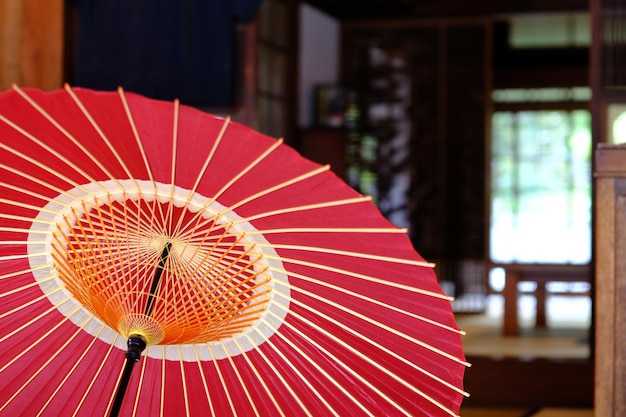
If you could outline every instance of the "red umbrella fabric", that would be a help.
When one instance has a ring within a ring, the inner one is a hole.
[[[431,265],[415,252],[405,234],[382,217],[370,199],[355,192],[324,167],[307,160],[285,144],[242,125],[172,102],[157,101],[124,91],[102,92],[70,87],[49,93],[16,87],[0,96],[0,416],[189,416],[426,416],[457,415],[463,397],[462,380],[466,363],[449,299],[440,289]]]

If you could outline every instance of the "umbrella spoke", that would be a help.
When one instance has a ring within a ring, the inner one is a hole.
[[[328,411],[337,417],[341,417],[338,413],[323,396],[300,371],[270,339],[266,339],[265,343],[267,343],[272,349],[275,354],[280,357],[283,362],[298,376],[298,380],[306,385],[310,392],[314,394],[318,401],[324,405]],[[262,357],[267,364],[271,366],[273,370],[281,380],[283,384],[290,392],[293,397],[300,405],[302,409],[306,410],[306,408],[296,393],[291,389],[287,380],[279,374],[277,369],[272,363],[272,361],[262,350],[255,346],[255,349]],[[309,357],[304,352],[300,351],[301,355]],[[245,336],[251,341],[250,335]]]
[[[324,369],[309,355],[295,344],[287,337],[283,335],[281,331],[277,329],[276,334],[279,338],[293,349],[298,355],[309,363],[312,367],[317,368],[321,375],[348,399],[364,413],[371,417],[378,417],[370,411],[339,382]],[[276,351],[280,351],[269,338],[266,342]],[[306,377],[302,376],[300,380],[309,386],[311,385]],[[327,404],[327,401],[323,398],[322,402]],[[333,412],[334,416],[338,414]],[[330,404],[326,406],[330,408]],[[299,377],[301,375],[298,371]],[[319,396],[323,397],[321,394]]]
[[[261,191],[244,198],[228,207],[221,213],[219,213],[220,216],[228,212],[233,212],[240,207],[253,201],[259,198],[267,195],[279,190],[281,190],[294,184],[298,183],[315,176],[330,171],[330,165],[325,165],[318,168],[273,186],[267,188]]]
[[[223,193],[230,188],[246,174],[262,161],[283,143],[283,139],[280,139],[271,144],[271,146],[263,151],[256,159],[241,170],[232,178],[218,191],[208,200],[203,209],[207,209],[215,202],[216,202]],[[197,221],[196,228],[203,227],[207,224],[211,223],[214,219],[208,219],[201,222],[201,212],[198,212],[187,224],[179,229],[182,230],[193,229],[190,224],[194,221]],[[217,218],[220,216],[214,216]]]
[[[80,311],[80,307],[76,307],[68,316],[63,319],[56,324],[39,338],[36,342],[30,345],[24,349],[17,355],[10,360],[10,361],[0,368],[0,373],[1,373],[14,363],[33,349],[38,343],[42,343],[42,341],[56,330],[66,323],[70,316]],[[36,322],[36,320],[32,320],[19,328],[20,331]],[[37,317],[37,321],[54,310],[50,309]],[[0,341],[3,342],[9,337],[15,335],[18,331],[13,331]]]
[[[95,182],[95,180],[82,170],[75,164],[39,140],[29,133],[0,114],[0,120],[24,136],[44,149],[81,175],[89,182]],[[0,148],[4,149],[27,162],[37,165],[38,163],[37,159],[21,152],[2,143],[0,143]],[[75,187],[81,188],[79,184],[72,180],[67,176],[56,170],[49,170],[48,172],[52,173],[58,178]],[[3,165],[3,168],[16,173],[15,171]]]
[[[285,417],[285,413],[278,403],[278,402],[272,392],[269,388],[265,380],[261,374],[250,359],[247,354],[235,340],[236,345],[247,364],[250,370],[252,371],[264,390],[266,395],[269,397],[276,410],[281,416]],[[301,404],[299,404],[308,417],[312,414]],[[292,394],[294,393],[289,386],[285,384],[285,388]],[[277,376],[283,381],[282,377],[277,373],[275,368],[272,368],[276,376]],[[267,365],[272,365],[268,361]]]
[[[182,388],[184,400],[185,410],[185,415],[188,417],[190,416],[189,401],[189,394],[187,386],[187,381],[185,375],[185,371],[184,362],[182,358],[181,348],[179,344],[178,348],[179,350],[179,365],[181,374]]]
[[[73,100],[79,109],[82,115],[89,121],[91,125],[105,144],[110,152],[114,155],[115,159],[123,169],[129,179],[132,179],[133,177],[128,168],[114,146],[113,146],[100,127],[81,101],[68,84],[65,84],[65,90]],[[86,155],[103,170],[111,180],[117,182],[117,179],[111,173],[99,160],[86,150],[84,150],[85,155]]]
[[[469,395],[456,387],[448,383],[431,373],[407,360],[394,352],[353,329],[344,325],[343,323],[325,314],[321,314],[320,312],[310,308],[306,304],[293,300],[294,304],[299,305],[310,312],[334,324],[342,327],[353,335],[386,353],[403,362],[407,365],[454,390],[463,395]],[[316,297],[310,293],[308,295],[318,299],[332,306],[361,319],[365,319],[371,322],[375,325],[397,336],[405,338],[409,341],[448,359],[452,360],[466,366],[470,366],[470,364],[458,358],[432,346],[413,338],[370,318],[365,318],[363,315],[334,303],[320,297]]]
[[[108,360],[119,337],[120,336],[116,336],[114,340],[110,344],[105,355],[100,363],[99,367],[94,373],[92,377],[90,382],[86,388],[81,398],[75,408],[73,413],[71,417],[76,417],[85,401],[87,397],[93,388],[104,367]],[[111,404],[112,400],[108,404],[105,416],[108,411]]]
[[[306,335],[288,322],[285,322],[284,325],[289,328],[313,346],[322,352],[335,363],[340,366],[346,371],[383,399],[389,404],[408,417],[411,417],[411,414],[383,392],[364,377],[327,349],[307,335]],[[291,313],[294,317],[328,336],[333,340],[333,336],[326,332],[321,328],[300,315],[292,311]],[[348,350],[354,353],[358,352],[353,347],[347,346]]]
[[[91,317],[87,317],[82,326],[77,328],[73,334],[69,335],[65,341],[55,352],[50,354],[49,358],[35,371],[31,375],[26,382],[24,382],[2,406],[0,406],[0,412],[6,408],[8,404],[14,400],[33,380],[43,372],[45,368],[51,364],[61,353],[82,331],[83,326],[89,321],[91,320]],[[30,348],[34,347],[38,343],[43,343],[43,338],[36,343],[28,347]],[[22,354],[15,358],[17,360],[27,351],[23,351]],[[78,312],[78,309],[74,310]],[[42,409],[45,408],[45,404]]]
[[[328,282],[319,280],[309,276],[293,272],[289,272],[290,275],[308,282],[327,288],[334,290],[339,291],[343,294],[362,300],[366,302],[412,318],[449,331],[455,333],[465,336],[465,332],[459,329],[447,325],[438,321],[430,319],[412,312],[372,298],[365,295]],[[300,288],[294,284],[290,284],[291,288],[296,291],[300,291]],[[281,272],[287,273],[287,270],[281,270]]]
[[[135,121],[131,113],[124,91],[120,86],[117,90],[128,121],[130,126],[133,133],[134,138],[138,147],[146,172],[149,177],[150,182],[153,184],[156,190],[156,187],[150,164],[148,161],[143,144],[141,140],[136,126]]]
[[[40,417],[44,413],[46,409],[74,373],[78,367],[83,361],[98,340],[98,337],[104,328],[104,325],[100,325],[99,329],[94,337],[92,337],[91,341],[87,347],[83,349],[80,356],[76,360],[63,379],[58,385],[35,417]],[[79,328],[80,332],[84,330],[83,328]]]
[[[429,262],[411,259],[383,256],[370,253],[334,249],[321,247],[298,245],[278,244],[269,244],[258,244],[262,247],[271,247],[275,249],[287,249],[301,251],[333,254],[351,257],[376,260],[393,263],[408,265],[420,266],[429,268],[433,268],[434,264]]]
[[[226,389],[227,385],[225,380],[221,369],[216,359],[212,359],[212,362],[217,373],[219,378],[221,387],[224,389],[224,393],[227,398],[231,412],[234,417],[239,417],[231,395],[229,391]],[[207,347],[210,353],[212,358],[216,357],[210,344],[206,344]]]
[[[297,313],[291,312],[298,320],[302,321],[315,328],[329,338],[339,345],[342,346],[356,356],[364,360],[387,374],[394,379],[399,381],[414,392],[443,410],[451,416],[458,417],[458,415],[444,406],[433,398],[429,396],[422,391],[400,378],[392,372],[383,367],[368,357],[344,342],[329,332],[328,332]],[[342,361],[335,355],[308,336],[304,334],[289,323],[284,324],[295,331],[302,337],[322,351],[334,362],[338,364],[362,383],[372,390],[405,415],[410,416],[402,407],[377,388],[368,380]]]
[[[202,167],[199,171],[196,177],[195,182],[193,186],[189,191],[188,195],[186,199],[184,209],[188,208],[192,198],[196,191],[198,187],[200,182],[204,175],[217,149],[223,138],[230,123],[230,116],[224,119],[221,129],[218,134],[208,155],[205,159]],[[174,227],[172,232],[177,235],[181,234],[180,232],[183,226],[183,217],[181,216],[177,223]]]
[[[196,345],[192,345],[192,347],[200,376],[202,381],[202,385],[204,389],[204,391],[209,407],[211,417],[216,417],[214,405],[211,396],[204,370],[202,366],[202,362]]]
[[[139,378],[138,387],[138,394],[136,395],[134,400],[132,416],[135,417],[137,414],[139,403],[140,394],[142,390],[145,375],[146,367],[148,361],[143,359],[142,363],[141,370]]]

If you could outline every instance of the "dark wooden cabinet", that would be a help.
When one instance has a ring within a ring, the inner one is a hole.
[[[345,129],[331,128],[310,128],[301,130],[299,137],[299,150],[303,156],[313,161],[324,165],[329,164],[333,172],[342,179],[346,180],[346,163],[345,156],[347,132]]]

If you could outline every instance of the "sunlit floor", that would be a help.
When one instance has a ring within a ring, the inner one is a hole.
[[[583,409],[550,408],[546,408],[538,410],[518,409],[501,409],[497,408],[489,409],[484,408],[470,409],[463,409],[462,407],[460,415],[462,417],[593,417],[594,415],[593,410]]]
[[[547,298],[547,328],[535,328],[535,298],[529,295],[520,297],[518,305],[521,333],[519,337],[502,337],[503,309],[503,298],[499,295],[492,295],[488,297],[485,314],[463,314],[457,315],[458,326],[467,332],[463,339],[465,352],[468,357],[474,356],[571,359],[589,358],[590,353],[591,301],[587,296],[552,296]],[[568,409],[550,408],[536,409],[514,408],[482,408],[461,407],[460,417],[594,417],[593,409]]]
[[[591,300],[585,296],[551,296],[547,298],[547,314],[548,326],[544,328],[535,328],[535,299],[532,295],[519,297],[518,308],[521,332],[517,337],[502,337],[503,298],[499,295],[489,295],[485,314],[463,314],[457,315],[458,326],[467,333],[463,338],[465,352],[467,356],[526,357],[551,358],[588,358],[590,353]]]

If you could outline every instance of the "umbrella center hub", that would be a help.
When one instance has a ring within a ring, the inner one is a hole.
[[[217,202],[182,189],[142,181],[138,190],[128,181],[121,189],[113,183],[99,183],[90,185],[97,190],[88,194],[70,207],[57,219],[50,246],[55,273],[67,291],[88,311],[126,339],[133,334],[142,336],[149,345],[165,345],[219,342],[250,333],[261,324],[263,316],[286,314],[287,309],[275,302],[285,301],[286,278],[277,272],[268,256],[273,257],[266,240],[249,223]]]

